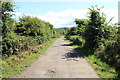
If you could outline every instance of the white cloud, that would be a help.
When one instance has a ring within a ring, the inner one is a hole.
[[[60,12],[53,12],[53,11],[46,13],[42,16],[38,16],[30,14],[25,14],[25,15],[29,15],[34,17],[38,17],[38,18],[43,20],[49,22],[54,25],[55,28],[62,27],[71,27],[75,26],[74,20],[77,18],[82,19],[86,19],[87,17],[87,12],[89,12],[89,10],[77,10],[70,9]],[[108,22],[114,15],[114,20],[113,18],[112,23],[117,23],[118,21],[118,10],[112,9],[103,9],[102,12],[104,12],[106,14],[107,20]],[[18,16],[19,16],[23,15],[23,13],[14,13]]]
[[[118,10],[116,9],[103,9],[102,12],[104,12],[106,14],[107,20],[108,21],[113,17],[114,17],[112,21],[111,20],[111,24],[118,23]]]
[[[78,18],[81,19],[86,19],[87,17],[87,12],[89,12],[89,10],[74,10],[70,9],[62,12],[52,12],[52,11],[47,13],[43,16],[39,16],[39,18],[45,21],[47,21],[54,25],[56,28],[59,27],[65,26],[63,27],[67,26],[65,27],[70,27],[75,26],[74,21],[73,23],[74,19]],[[112,25],[113,23],[117,23],[118,21],[118,10],[112,9],[104,9],[101,11],[105,13],[107,18],[107,22],[113,17],[114,17],[112,21],[111,20]],[[70,26],[69,23],[72,23]]]
[[[45,21],[47,21],[54,25],[56,28],[59,27],[70,27],[75,26],[73,21],[75,20],[73,19],[79,18],[83,19],[84,18],[85,19],[87,15],[85,14],[89,11],[87,10],[75,10],[70,9],[66,10],[62,12],[52,12],[52,11],[47,13],[43,16],[39,16],[39,18]],[[72,23],[70,26],[69,23]]]

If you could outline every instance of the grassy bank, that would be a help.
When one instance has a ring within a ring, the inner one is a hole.
[[[72,45],[78,53],[80,53],[93,67],[96,71],[98,75],[102,78],[106,79],[107,80],[112,80],[116,78],[118,74],[118,72],[113,68],[109,66],[109,65],[102,61],[98,58],[94,57],[96,56],[90,52],[88,52],[88,50],[84,48],[77,45],[73,44],[74,43],[68,40],[65,40]]]
[[[4,58],[6,57],[4,57],[2,61],[1,60],[0,64],[2,64],[2,68],[0,69],[2,69],[2,73],[1,77],[6,78],[7,78],[11,77],[16,76],[22,72],[24,70],[28,68],[26,67],[29,67],[31,63],[33,63],[38,57],[40,55],[45,51],[55,42],[57,38],[55,38],[50,41],[41,45],[38,45],[38,46],[42,46],[42,48],[35,52],[31,54],[27,54],[30,52],[25,51],[18,55],[13,55],[9,57]],[[34,45],[34,49],[36,49],[37,46],[36,47]],[[33,48],[32,46],[31,48]]]

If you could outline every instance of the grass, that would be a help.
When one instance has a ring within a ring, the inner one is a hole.
[[[2,64],[2,67],[0,68],[2,72],[1,78],[2,77],[3,78],[7,78],[19,75],[22,71],[27,69],[30,65],[32,63],[37,59],[39,55],[40,55],[45,51],[55,42],[57,38],[55,38],[50,41],[44,44],[42,49],[40,49],[37,53],[31,54],[27,55],[29,54],[23,53],[19,55],[13,55],[9,57],[4,59],[5,60],[0,61],[0,64]]]
[[[98,58],[94,57],[96,56],[90,52],[88,52],[88,50],[84,48],[77,45],[73,44],[74,43],[69,40],[65,40],[72,45],[78,53],[80,53],[93,67],[96,71],[96,72],[100,77],[105,79],[108,80],[112,80],[116,78],[118,74],[116,70],[113,68],[109,66],[109,65],[102,61]]]

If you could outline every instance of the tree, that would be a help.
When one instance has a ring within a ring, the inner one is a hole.
[[[0,2],[1,8],[1,12],[2,10],[1,16],[2,20],[1,18],[3,24],[2,25],[2,36],[3,38],[7,36],[7,32],[9,32],[14,31],[9,29],[13,29],[14,25],[15,25],[15,21],[11,18],[12,14],[9,13],[14,11],[14,6],[12,2],[1,2],[3,1]]]
[[[77,25],[78,29],[77,33],[82,36],[83,36],[83,34],[85,30],[86,26],[88,26],[88,20],[82,19],[75,19],[75,21],[74,21]]]
[[[97,5],[94,9],[93,5],[92,8],[89,8],[90,12],[89,13],[88,19],[89,17],[88,23],[88,27],[86,27],[86,29],[84,33],[84,38],[86,41],[86,47],[90,50],[94,50],[98,48],[100,41],[101,43],[101,38],[105,37],[104,36],[104,28],[107,27],[103,25],[105,25],[105,20],[103,20],[104,18],[102,15],[101,17],[100,8],[97,8]]]
[[[83,19],[75,19],[75,21],[74,21],[77,25],[77,27],[87,26],[87,20]]]

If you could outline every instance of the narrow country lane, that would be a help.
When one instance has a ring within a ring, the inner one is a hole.
[[[28,70],[23,71],[21,75],[17,76],[19,78],[99,78],[99,77],[96,73],[95,71],[89,63],[75,51],[73,47],[69,45],[70,44],[66,42],[63,37],[58,39],[53,43],[53,44],[48,50],[44,52],[44,54],[39,56],[37,60],[32,64],[30,65],[32,66],[27,69]]]

